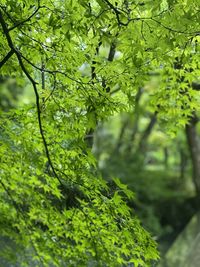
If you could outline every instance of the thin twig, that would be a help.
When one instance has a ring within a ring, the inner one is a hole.
[[[82,82],[75,79],[66,74],[65,72],[57,70],[52,70],[44,69],[40,67],[39,67],[33,63],[31,61],[21,54],[21,57],[26,61],[33,67],[38,70],[42,72],[45,72],[53,75],[56,74],[60,74],[68,78],[73,81],[82,85],[83,84],[88,84],[83,82]]]

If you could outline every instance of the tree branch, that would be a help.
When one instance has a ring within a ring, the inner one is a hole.
[[[21,54],[21,57],[34,68],[42,72],[45,72],[51,74],[51,75],[60,74],[68,78],[73,81],[82,85],[83,84],[89,84],[85,82],[81,82],[70,76],[66,74],[67,73],[59,70],[50,70],[40,67],[39,67],[33,63],[31,61]]]
[[[192,89],[198,91],[200,91],[200,83],[194,82],[192,82]]]
[[[39,128],[40,132],[43,142],[47,159],[48,159],[49,165],[50,165],[54,175],[58,180],[61,185],[62,185],[62,182],[57,174],[52,162],[51,159],[47,143],[44,133],[42,123],[41,116],[40,103],[40,99],[37,88],[37,83],[31,76],[27,70],[22,60],[22,56],[20,52],[16,49],[13,43],[9,33],[9,29],[8,29],[5,21],[2,15],[1,10],[0,12],[0,23],[3,29],[3,34],[4,32],[8,44],[11,49],[11,50],[17,57],[21,69],[25,75],[31,83],[33,87],[36,99],[36,103],[38,120]]]
[[[129,22],[129,20],[127,23],[123,23],[120,19],[119,15],[121,14],[121,11],[117,10],[119,9],[117,8],[111,3],[107,0],[102,0],[107,3],[107,4],[114,12],[116,16],[118,24],[119,26],[123,25],[121,26],[127,26]]]
[[[14,53],[15,52],[11,49],[8,53],[0,63],[0,70],[1,68],[11,57]]]
[[[9,28],[8,27],[8,31],[11,31],[16,28],[31,20],[31,19],[39,10],[40,9],[43,7],[38,6],[34,12],[27,18],[22,21],[21,21],[17,23],[13,26]]]
[[[155,22],[162,27],[172,32],[183,34],[188,35],[196,34],[194,35],[200,34],[197,32],[192,32],[180,31],[169,27],[165,25],[159,21],[155,19],[153,18],[155,17],[153,17],[149,18],[149,19]]]
[[[108,61],[111,62],[114,60],[114,56],[116,51],[116,45],[113,41],[110,46],[109,54],[108,57]],[[110,87],[106,85],[106,82],[104,78],[102,80],[102,85],[106,92],[109,93],[110,91]]]

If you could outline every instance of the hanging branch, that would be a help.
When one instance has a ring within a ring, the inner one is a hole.
[[[47,159],[48,159],[49,165],[50,165],[54,175],[57,179],[61,185],[63,185],[62,182],[57,174],[52,162],[51,159],[47,143],[44,133],[42,123],[41,116],[40,103],[40,99],[39,94],[37,88],[37,83],[31,76],[27,70],[22,60],[22,57],[20,52],[16,49],[10,36],[9,31],[7,27],[6,23],[2,15],[1,10],[0,13],[0,23],[2,27],[4,33],[7,40],[7,42],[11,50],[15,54],[17,58],[22,71],[31,83],[33,87],[36,99],[36,103],[38,120],[39,128],[40,132],[43,142]]]

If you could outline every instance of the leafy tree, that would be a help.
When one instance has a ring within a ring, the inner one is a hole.
[[[1,115],[1,144],[0,148],[1,162],[1,202],[0,221],[3,237],[8,237],[21,250],[25,250],[27,257],[22,264],[30,265],[33,261],[35,266],[121,266],[129,264],[136,266],[152,266],[152,261],[158,258],[154,242],[141,226],[126,204],[126,199],[131,197],[130,191],[115,178],[116,189],[110,189],[98,173],[95,160],[91,153],[91,147],[93,143],[93,133],[99,122],[120,111],[132,107],[137,90],[149,79],[149,72],[156,71],[162,75],[161,84],[152,94],[152,103],[160,118],[168,121],[171,128],[185,124],[197,105],[198,99],[196,91],[192,89],[192,82],[197,80],[199,56],[198,51],[200,14],[195,0],[175,1],[118,1],[98,0],[94,1],[30,0],[2,0],[0,6],[0,21],[1,55],[0,68],[2,76],[13,76],[18,82],[31,85],[35,94],[36,106],[29,106]],[[181,64],[181,68],[174,68],[175,63]]]

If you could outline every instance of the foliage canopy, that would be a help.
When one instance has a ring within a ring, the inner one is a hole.
[[[161,76],[160,86],[151,93],[152,107],[159,112],[159,117],[169,122],[171,127],[184,124],[197,106],[198,96],[193,84],[198,78],[199,55],[198,51],[200,14],[197,0],[180,0],[118,1],[98,0],[94,1],[30,0],[2,0],[0,6],[0,33],[1,43],[0,52],[1,56],[0,67],[2,77],[14,77],[20,86],[31,85],[35,94],[36,105],[29,105],[20,109],[1,114],[0,155],[1,162],[0,199],[0,223],[3,237],[7,237],[19,246],[19,250],[26,251],[27,257],[22,264],[30,266],[30,262],[34,262],[35,266],[100,266],[123,266],[131,263],[135,266],[152,266],[152,261],[158,258],[154,242],[138,221],[126,204],[126,199],[132,197],[131,192],[115,178],[115,190],[110,188],[98,173],[89,140],[97,124],[115,113],[133,106],[138,88],[142,87],[153,72]]]

